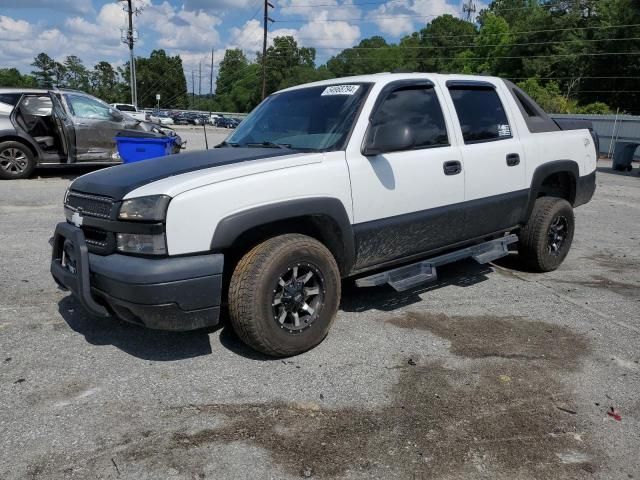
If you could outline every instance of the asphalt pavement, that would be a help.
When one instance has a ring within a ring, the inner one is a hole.
[[[468,261],[441,268],[438,282],[403,294],[384,288],[359,289],[345,280],[340,311],[328,339],[309,353],[283,360],[268,359],[243,346],[229,327],[184,333],[154,332],[116,320],[90,317],[70,295],[57,289],[49,273],[50,248],[47,242],[57,222],[63,220],[62,195],[72,179],[86,170],[42,170],[31,180],[0,182],[0,277],[4,281],[0,306],[0,479],[293,479],[297,478],[400,479],[640,479],[640,180],[637,167],[631,175],[620,175],[600,164],[594,201],[576,209],[576,232],[572,250],[558,271],[538,275],[521,270],[513,256],[484,267]],[[192,150],[203,140],[197,129],[182,128]]]

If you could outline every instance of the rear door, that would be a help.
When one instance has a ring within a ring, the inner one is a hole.
[[[356,268],[364,268],[438,248],[462,240],[464,227],[460,205],[464,199],[464,173],[460,151],[457,145],[449,116],[442,111],[442,94],[434,84],[428,81],[402,81],[387,84],[379,94],[366,127],[368,132],[374,126],[396,122],[409,126],[415,139],[414,148],[365,157],[361,152],[361,145],[349,145],[347,157],[352,187],[354,223],[357,247]],[[364,138],[355,132],[352,138]]]
[[[525,184],[525,153],[517,134],[513,114],[507,107],[507,99],[501,89],[501,84],[487,81],[451,80],[446,82],[452,104],[452,109],[456,114],[463,143],[461,147],[465,170],[465,203],[467,207],[466,235],[469,239],[506,229],[519,223],[528,200],[528,190]]]

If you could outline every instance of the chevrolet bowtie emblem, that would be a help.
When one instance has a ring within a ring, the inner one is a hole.
[[[76,227],[80,227],[81,226],[83,222],[83,218],[78,212],[74,212],[71,218],[71,220]]]

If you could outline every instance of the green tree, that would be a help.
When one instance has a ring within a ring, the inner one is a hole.
[[[227,49],[223,59],[220,63],[216,83],[216,95],[222,95],[229,94],[233,88],[235,82],[241,79],[245,70],[249,63],[241,49]]]
[[[31,72],[39,86],[48,88],[52,86],[56,77],[57,62],[44,52],[42,52],[36,56],[31,65],[36,69]]]
[[[86,91],[90,90],[90,74],[79,57],[72,55],[71,56],[67,56],[64,62],[64,83],[65,87]]]
[[[14,68],[0,68],[0,87],[21,87],[32,88],[38,86],[37,80],[33,76],[29,75],[24,75],[20,73],[18,69]]]
[[[164,50],[160,49],[151,51],[149,58],[141,57],[136,57],[136,69],[138,100],[138,106],[144,108],[152,108],[156,106],[156,94],[161,94],[161,107],[166,108],[186,108],[188,104],[187,87],[186,79],[184,75],[182,60],[180,56],[168,56]],[[122,78],[129,80],[129,63],[126,63],[122,71]],[[129,100],[129,98],[122,98],[118,101]]]
[[[376,36],[362,40],[356,47],[344,50],[327,62],[327,68],[336,76],[342,76],[374,73],[394,70],[402,66],[402,59],[400,55],[400,48],[396,45],[389,45],[384,38]]]

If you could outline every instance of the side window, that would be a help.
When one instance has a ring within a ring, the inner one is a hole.
[[[417,87],[401,88],[393,92],[386,98],[373,117],[372,125],[376,126],[381,124],[398,122],[409,125],[412,129],[415,140],[415,149],[449,145],[445,122],[442,111],[435,92],[433,88]]]
[[[79,118],[98,119],[110,120],[111,118],[110,107],[109,106],[91,98],[82,95],[70,94],[66,94],[66,99],[72,115]]]
[[[21,94],[7,93],[9,94],[0,94],[0,113],[9,114],[17,103],[21,96]]]
[[[450,87],[450,91],[460,124],[465,143],[473,143],[500,140],[512,137],[511,130],[506,114],[497,93],[493,88],[479,87]]]

